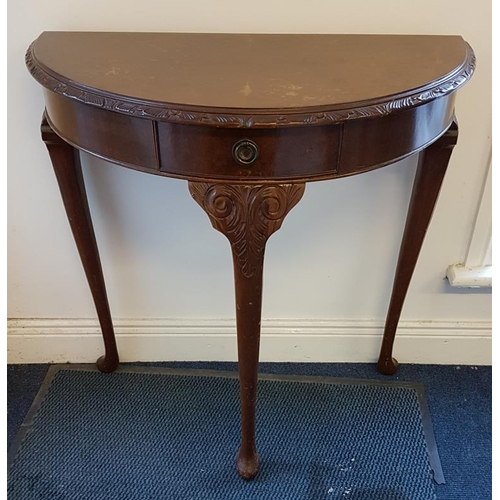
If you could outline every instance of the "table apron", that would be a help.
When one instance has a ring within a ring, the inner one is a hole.
[[[103,159],[123,166],[153,174],[190,180],[254,184],[277,183],[297,183],[341,177],[360,173],[392,163],[423,149],[432,143],[446,131],[454,117],[455,92],[410,109],[376,117],[349,120],[328,125],[313,125],[301,127],[243,128],[222,128],[209,125],[188,125],[130,116],[79,102],[45,89],[47,118],[54,131],[69,144]],[[239,163],[234,154],[234,146],[243,141],[252,141],[257,153],[248,165]]]

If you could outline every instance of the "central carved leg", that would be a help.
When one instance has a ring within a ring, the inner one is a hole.
[[[255,440],[255,410],[257,387],[262,297],[262,280],[265,245],[269,237],[280,228],[287,213],[300,201],[305,189],[305,184],[257,185],[233,185],[189,182],[189,189],[193,198],[207,213],[214,228],[226,235],[231,245],[233,257],[235,282],[241,416],[241,444],[236,460],[236,468],[242,479],[252,479],[258,473],[259,461]]]

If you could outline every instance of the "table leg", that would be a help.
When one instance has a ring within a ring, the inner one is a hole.
[[[233,185],[190,182],[189,189],[193,198],[207,213],[214,228],[224,234],[228,239],[232,248],[235,282],[241,416],[241,444],[236,461],[236,468],[242,478],[251,479],[257,474],[259,462],[255,441],[255,411],[261,318],[263,261],[266,241],[273,233],[279,229],[287,213],[300,201],[305,189],[305,184],[269,185]]]
[[[94,232],[85,189],[78,150],[61,139],[52,129],[44,116],[41,126],[42,138],[47,147],[57,179],[65,209],[92,294],[100,323],[105,347],[105,355],[99,358],[96,363],[99,370],[103,372],[112,372],[117,368],[119,360],[114,332],[97,245]]]
[[[387,317],[378,365],[379,373],[391,375],[397,371],[398,363],[392,356],[393,346],[397,327],[408,288],[432,215],[451,155],[458,138],[458,128],[455,120],[444,135],[424,150],[420,155],[410,202],[396,270],[392,293]]]

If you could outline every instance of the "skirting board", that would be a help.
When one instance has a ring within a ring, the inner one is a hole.
[[[261,361],[278,362],[372,362],[377,360],[383,329],[382,322],[364,320],[327,320],[275,319],[262,321]],[[234,319],[115,319],[114,324],[121,361],[236,361],[237,355]],[[97,320],[88,319],[9,319],[8,324],[8,363],[81,363],[94,362],[104,351]],[[402,363],[490,365],[492,361],[492,335],[491,322],[482,321],[472,322],[403,322],[399,326],[394,351],[395,357]]]

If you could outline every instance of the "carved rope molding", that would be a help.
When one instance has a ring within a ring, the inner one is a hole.
[[[249,278],[253,276],[256,270],[261,269],[265,246],[268,238],[280,228],[285,217],[300,200],[305,190],[305,184],[258,185],[254,186],[189,182],[189,191],[194,199],[208,215],[213,227],[225,235],[230,242],[233,251],[234,261],[245,277]]]
[[[475,69],[476,59],[472,49],[467,43],[467,53],[465,62],[458,70],[429,87],[399,96],[389,101],[385,98],[355,107],[321,112],[307,111],[276,114],[241,114],[224,110],[203,112],[190,110],[189,107],[175,109],[168,104],[134,100],[123,96],[118,96],[102,91],[98,93],[87,88],[66,80],[45,68],[36,60],[32,43],[28,49],[25,57],[27,67],[34,78],[43,86],[49,90],[68,98],[76,100],[85,104],[129,115],[177,123],[193,123],[240,128],[279,126],[296,126],[316,124],[331,124],[358,118],[384,116],[393,112],[413,107],[446,95],[456,90],[469,80]]]

